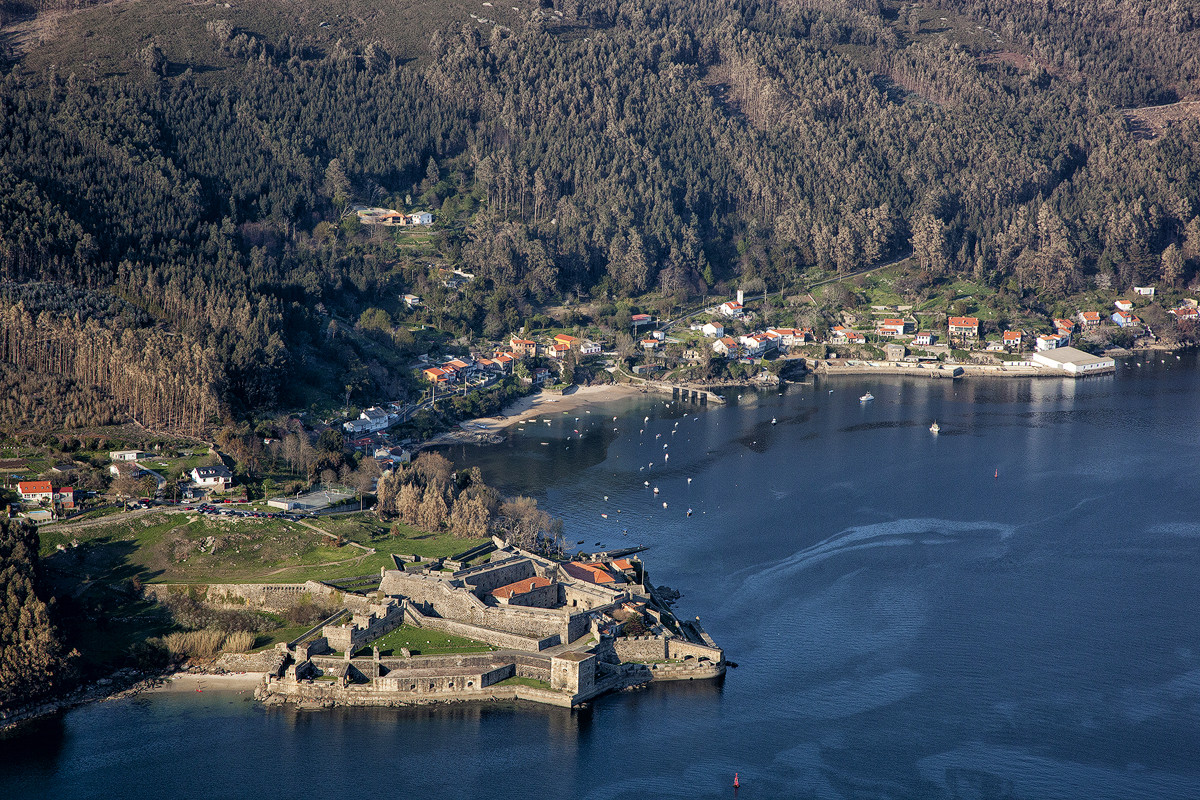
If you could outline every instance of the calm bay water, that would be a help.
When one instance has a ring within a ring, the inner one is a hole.
[[[726,797],[739,771],[742,798],[1200,798],[1200,508],[1194,452],[1200,428],[1200,364],[1186,355],[1122,368],[1116,376],[1080,381],[825,380],[702,410],[647,396],[527,424],[501,445],[455,452],[507,491],[532,494],[566,522],[568,538],[611,547],[645,543],[652,577],[683,592],[679,613],[698,616],[738,666],[720,683],[668,684],[600,699],[588,710],[462,706],[435,709],[308,712],[263,708],[237,694],[154,695],[82,708],[0,743],[0,797],[292,797],[300,793],[351,791],[391,797]],[[877,400],[857,402],[868,388]]]

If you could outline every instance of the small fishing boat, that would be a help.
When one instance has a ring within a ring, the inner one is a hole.
[[[777,420],[774,416],[771,421],[772,426],[777,424]]]
[[[864,403],[872,401],[875,399],[873,395],[869,391],[861,396],[860,397],[860,402]]]
[[[659,491],[658,487],[654,487],[653,490],[653,494],[657,495],[659,492]]]
[[[930,427],[930,432],[934,434],[938,434],[940,430],[939,424],[935,420]]]

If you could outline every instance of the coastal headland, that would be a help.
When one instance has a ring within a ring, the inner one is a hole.
[[[271,704],[290,702],[302,707],[418,705],[431,703],[517,699],[565,707],[575,707],[605,693],[660,681],[700,680],[720,678],[727,668],[723,652],[697,622],[679,620],[672,611],[673,591],[652,585],[645,564],[630,550],[579,555],[560,562],[513,547],[496,538],[454,558],[409,563],[401,559],[360,590],[335,592],[339,607],[332,615],[288,642],[250,654],[226,654],[209,666],[212,671],[237,674],[179,675],[162,687],[163,691],[254,690],[256,698]],[[240,607],[261,593],[266,603],[273,593],[241,592],[234,586],[208,585],[209,598],[238,597]],[[314,591],[329,599],[327,586],[311,582],[297,587],[281,586],[275,594]],[[464,563],[484,557],[488,559],[468,567]]]

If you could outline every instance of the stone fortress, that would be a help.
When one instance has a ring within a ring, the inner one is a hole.
[[[405,705],[445,701],[523,699],[571,708],[604,693],[656,681],[711,679],[725,674],[724,654],[696,621],[678,621],[662,591],[650,584],[643,562],[624,553],[599,554],[561,563],[505,545],[497,539],[468,556],[473,559],[492,551],[490,561],[470,567],[445,562],[397,563],[395,569],[382,569],[378,588],[365,594],[345,593],[345,609],[293,642],[273,650],[270,671],[256,696],[268,702],[295,702],[307,705]],[[372,643],[404,624],[486,643],[491,651],[448,655],[412,655],[406,650],[385,658]],[[623,635],[636,625],[637,636]]]

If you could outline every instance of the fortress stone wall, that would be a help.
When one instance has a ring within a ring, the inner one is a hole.
[[[661,636],[640,636],[638,637],[619,637],[613,641],[613,650],[622,661],[654,662],[656,661],[694,659],[706,658],[714,663],[723,662],[723,653],[721,649],[694,643],[682,638]]]

